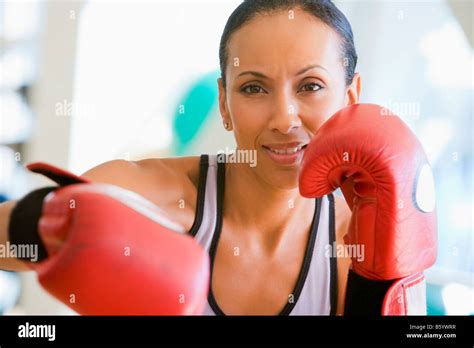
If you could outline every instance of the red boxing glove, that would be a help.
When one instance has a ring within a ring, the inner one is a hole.
[[[322,125],[306,149],[299,178],[300,192],[304,197],[320,197],[340,188],[352,212],[352,217],[345,239],[346,244],[364,246],[365,255],[362,261],[353,258],[352,271],[370,280],[392,280],[407,277],[423,271],[435,262],[437,245],[434,188],[430,166],[421,145],[415,136],[401,119],[380,106],[368,104],[356,104],[342,109]]]
[[[38,272],[39,281],[45,289],[79,314],[96,315],[178,315],[201,314],[207,299],[209,275],[209,263],[207,254],[192,237],[180,233],[183,229],[165,217],[164,213],[155,205],[136,194],[112,185],[81,183],[62,187],[48,194],[44,200],[42,215],[39,221],[39,233],[48,253],[48,258],[41,262],[28,264]],[[71,183],[84,180],[68,173],[43,164],[29,165],[30,170],[42,173],[58,182]]]

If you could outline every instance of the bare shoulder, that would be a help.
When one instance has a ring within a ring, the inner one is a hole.
[[[143,186],[141,180],[145,179],[145,184],[150,184],[150,181],[156,184],[162,183],[167,185],[175,183],[179,186],[185,185],[188,180],[197,184],[199,173],[199,156],[183,157],[153,158],[136,161],[114,160],[103,163],[89,170],[81,175],[95,182],[100,182],[114,184],[118,186],[130,189]]]
[[[123,179],[132,173],[135,174],[144,174],[149,172],[167,174],[171,173],[179,175],[186,175],[190,177],[194,175],[198,175],[199,168],[199,156],[191,156],[187,157],[177,157],[155,158],[151,158],[138,161],[114,160],[103,163],[89,170],[83,174],[83,176],[97,181],[114,181]]]
[[[186,157],[172,157],[157,159],[150,159],[139,161],[140,165],[146,167],[147,165],[154,166],[154,161],[157,160],[161,161],[160,166],[166,170],[181,174],[185,180],[189,180],[197,187],[199,175],[199,170],[200,156],[188,156]]]
[[[138,161],[113,160],[102,164],[86,172],[82,175],[94,182],[112,184],[137,193],[156,204],[166,211],[176,221],[182,223],[186,228],[191,226],[194,219],[195,203],[197,195],[197,190],[199,171],[199,156],[186,157],[152,158]]]

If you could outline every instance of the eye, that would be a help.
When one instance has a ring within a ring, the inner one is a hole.
[[[241,89],[241,91],[247,94],[255,94],[265,92],[260,86],[256,85],[247,85]]]
[[[304,85],[301,90],[304,91],[315,92],[323,88],[320,84],[316,83],[312,82],[314,83],[309,83]]]

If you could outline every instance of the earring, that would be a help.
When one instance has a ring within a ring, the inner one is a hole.
[[[226,121],[224,121],[223,124],[225,129],[228,130],[229,130],[229,123]]]

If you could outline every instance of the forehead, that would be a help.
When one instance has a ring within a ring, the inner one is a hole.
[[[228,73],[235,73],[248,68],[259,68],[267,72],[276,74],[284,72],[292,73],[310,64],[319,64],[328,70],[331,75],[337,75],[341,73],[342,67],[340,40],[338,33],[316,17],[302,10],[295,9],[292,19],[290,13],[285,10],[257,16],[247,23],[233,34],[228,45],[228,57],[229,63],[227,67]],[[232,63],[236,57],[239,61],[239,67],[234,67]]]

